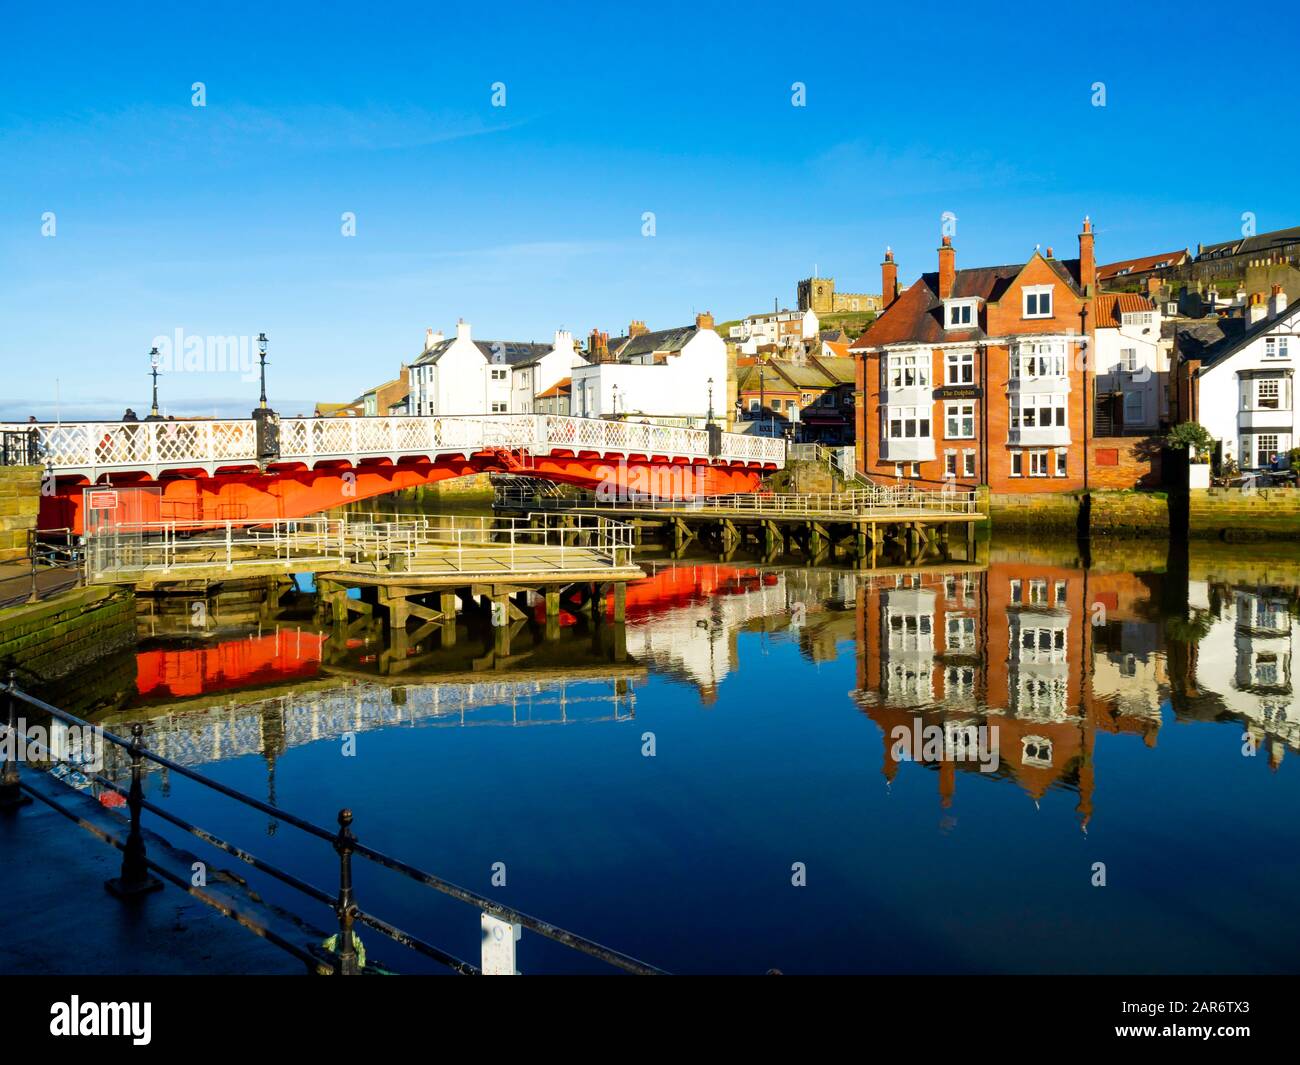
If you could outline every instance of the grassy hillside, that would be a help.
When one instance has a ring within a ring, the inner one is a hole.
[[[820,329],[825,330],[842,328],[852,337],[858,337],[876,317],[875,312],[862,312],[819,315]],[[728,337],[731,326],[740,325],[741,319],[736,319],[715,324],[714,328],[724,339]]]
[[[860,335],[875,318],[877,314],[869,311],[863,312],[819,315],[820,326],[822,330],[841,328],[855,338]]]

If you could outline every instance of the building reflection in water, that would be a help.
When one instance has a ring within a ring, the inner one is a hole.
[[[268,794],[274,795],[274,760],[292,747],[353,732],[394,727],[559,724],[630,721],[648,671],[695,687],[701,705],[711,706],[730,677],[777,641],[793,641],[810,664],[854,654],[857,679],[848,697],[879,727],[884,780],[893,782],[908,761],[936,774],[938,803],[951,807],[961,774],[1012,781],[1035,803],[1052,788],[1074,793],[1077,818],[1085,829],[1093,813],[1099,733],[1155,747],[1167,703],[1178,721],[1240,722],[1248,739],[1274,770],[1300,742],[1300,707],[1291,686],[1291,650],[1300,599],[1296,584],[1252,584],[1249,573],[1139,574],[1057,563],[1034,556],[886,572],[714,563],[647,564],[649,576],[628,589],[625,624],[613,625],[612,615],[564,613],[558,628],[540,611],[518,626],[505,651],[488,623],[469,611],[451,636],[434,627],[417,639],[394,640],[377,619],[326,632],[311,628],[312,607],[277,585],[250,616],[247,588],[239,601],[239,625],[256,616],[259,630],[224,635],[220,601],[206,607],[214,633],[196,640],[184,610],[175,612],[183,641],[165,640],[156,615],[147,621],[153,637],[137,654],[137,702],[114,717],[146,720],[146,743],[184,765],[260,753],[268,763]],[[952,746],[976,735],[997,738],[995,764]],[[944,740],[935,748],[897,742],[897,737],[935,726]]]
[[[895,744],[893,737],[935,723],[954,736],[985,728],[997,752],[995,776],[1012,779],[1036,802],[1053,786],[1077,792],[1076,812],[1085,827],[1092,812],[1096,732],[1129,733],[1153,745],[1160,722],[1158,693],[1116,667],[1115,661],[1132,655],[1131,644],[1156,626],[1141,615],[1139,605],[1149,600],[1149,589],[1136,575],[1096,575],[1083,570],[1033,563],[994,563],[982,570],[923,571],[868,579],[862,588],[856,700],[883,731],[885,779],[892,782],[919,748]],[[944,808],[951,806],[960,772],[987,772],[976,759],[964,758],[949,748],[922,752],[921,764],[937,771],[939,797]]]
[[[1240,720],[1245,727],[1245,743],[1267,752],[1269,763],[1276,769],[1281,763],[1287,748],[1300,749],[1300,709],[1292,684],[1292,647],[1297,628],[1297,588],[1289,585],[1264,585],[1248,588],[1209,579],[1189,581],[1188,596],[1190,618],[1187,663],[1182,682],[1174,692],[1174,707],[1180,718],[1202,721]]]

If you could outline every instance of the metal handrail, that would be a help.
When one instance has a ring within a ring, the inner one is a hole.
[[[634,534],[629,524],[600,516],[575,516],[559,521],[555,515],[538,512],[523,518],[467,516],[393,518],[374,514],[386,520],[320,518],[227,521],[215,529],[207,523],[169,520],[123,523],[86,534],[86,580],[107,579],[122,571],[171,570],[224,564],[229,570],[240,561],[322,564],[343,569],[385,566],[401,555],[414,573],[422,556],[435,554],[439,562],[465,574],[515,572],[520,568],[519,552],[554,554],[561,567],[590,567],[592,561],[615,568],[630,565]],[[481,564],[486,557],[498,563],[503,546],[509,566]],[[254,551],[258,557],[248,560],[241,556]]]
[[[846,514],[869,517],[877,511],[892,517],[901,512],[921,512],[926,514],[953,515],[980,514],[979,495],[974,491],[953,491],[925,492],[908,485],[864,487],[837,493],[749,493],[703,497],[687,500],[671,500],[642,497],[631,499],[539,500],[531,502],[531,506],[552,511],[606,509],[619,512],[640,511],[663,514],[720,511],[745,511],[786,515],[819,514]]]
[[[16,733],[16,703],[21,702],[75,726],[97,731],[106,741],[130,753],[132,762],[132,784],[128,791],[95,775],[116,792],[126,795],[131,816],[130,836],[124,849],[123,880],[137,874],[128,867],[129,860],[146,861],[139,830],[141,810],[147,809],[317,900],[334,904],[340,921],[338,972],[348,975],[357,971],[354,954],[348,965],[352,923],[358,919],[405,946],[422,945],[443,957],[437,959],[466,974],[478,970],[359,909],[352,898],[350,856],[354,854],[466,903],[498,919],[527,928],[566,947],[633,974],[661,974],[665,971],[455,884],[359,842],[351,831],[352,815],[347,809],[339,812],[340,831],[333,832],[281,808],[198,773],[185,765],[147,750],[141,741],[142,727],[136,724],[129,741],[17,688],[14,670],[10,670],[5,691],[8,696],[8,728]],[[141,788],[141,762],[148,761],[333,845],[342,858],[340,892],[337,898],[253,856],[143,799]],[[18,771],[16,760],[4,766],[3,787],[16,786]]]

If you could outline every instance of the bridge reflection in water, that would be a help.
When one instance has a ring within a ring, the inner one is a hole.
[[[146,736],[156,750],[189,765],[258,752],[272,759],[295,746],[357,730],[442,724],[523,725],[630,720],[648,671],[686,681],[709,706],[732,674],[743,667],[742,639],[791,637],[809,662],[831,662],[849,645],[857,666],[851,700],[880,727],[882,775],[891,782],[910,760],[937,773],[940,803],[951,805],[960,773],[1014,780],[1035,802],[1053,787],[1076,792],[1078,821],[1086,825],[1094,810],[1097,735],[1127,736],[1154,748],[1167,705],[1179,721],[1236,721],[1270,767],[1279,768],[1287,748],[1300,749],[1300,707],[1290,679],[1299,585],[1255,584],[1223,578],[1211,566],[1198,573],[1131,573],[1021,556],[991,562],[872,574],[843,570],[708,563],[661,564],[627,590],[626,624],[609,625],[611,611],[561,612],[558,634],[538,606],[503,657],[491,624],[468,613],[459,636],[446,646],[437,634],[398,650],[377,621],[324,632],[270,617],[311,612],[284,582],[253,582],[204,602],[206,622],[218,633],[225,622],[275,624],[274,630],[175,644],[148,642],[137,655],[139,697],[127,716],[152,715]],[[992,774],[973,760],[896,741],[919,724],[951,730],[995,726],[998,758]],[[184,599],[141,623],[148,633],[192,633],[192,613]]]
[[[644,562],[651,576],[628,587],[621,628],[611,610],[563,610],[559,639],[550,639],[534,610],[502,657],[487,623],[471,612],[448,647],[435,632],[394,661],[382,627],[345,634],[313,627],[311,597],[283,587],[209,604],[206,637],[167,637],[193,627],[183,597],[143,621],[136,702],[114,716],[144,722],[149,745],[184,764],[224,763],[205,772],[249,791],[327,810],[358,795],[365,822],[466,882],[483,883],[492,862],[511,862],[510,902],[560,916],[678,970],[836,969],[1017,971],[1287,968],[1300,934],[1286,890],[1300,839],[1287,819],[1253,815],[1290,806],[1299,793],[1286,753],[1300,751],[1300,710],[1291,669],[1300,616],[1300,566],[1194,552],[1190,562],[1129,546],[1083,565],[1073,544],[984,548],[978,562],[876,571],[709,561]],[[843,942],[825,944],[826,914],[790,891],[793,859],[845,891],[834,899]],[[724,890],[737,934],[704,959],[695,929],[711,926]],[[997,763],[954,757],[957,736],[970,727],[996,736]],[[1214,869],[1218,898],[1251,892],[1251,908],[1220,907],[1207,920],[1197,871]],[[1263,883],[1236,861],[1243,847],[1265,852],[1280,874]],[[1103,898],[1087,881],[1092,860],[1108,861],[1115,877]],[[365,731],[364,758],[339,762],[340,737]],[[415,900],[400,915],[417,932],[441,927]],[[899,743],[935,725],[939,743]],[[642,757],[644,733],[658,736],[658,758]],[[171,800],[179,807],[193,798],[179,779]],[[1052,937],[1007,934],[1026,927],[1053,928]],[[174,783],[156,774],[148,784],[155,797]]]

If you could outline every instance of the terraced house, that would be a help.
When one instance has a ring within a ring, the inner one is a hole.
[[[756,430],[762,435],[781,435],[789,427],[795,439],[828,444],[851,443],[853,439],[855,372],[853,360],[845,357],[808,355],[799,360],[768,359],[737,367],[737,420],[759,423]]]
[[[878,480],[904,478],[969,486],[988,484],[993,492],[1065,491],[1085,487],[1089,409],[1083,343],[1091,334],[1090,310],[1097,283],[1092,226],[1085,217],[1076,259],[1056,259],[1051,248],[1034,252],[1024,264],[958,269],[952,240],[945,235],[938,250],[938,270],[922,274],[909,288],[899,292],[897,265],[888,249],[882,267],[883,312],[850,349],[857,359],[857,387],[862,396],[857,415],[858,466],[863,474]]]

